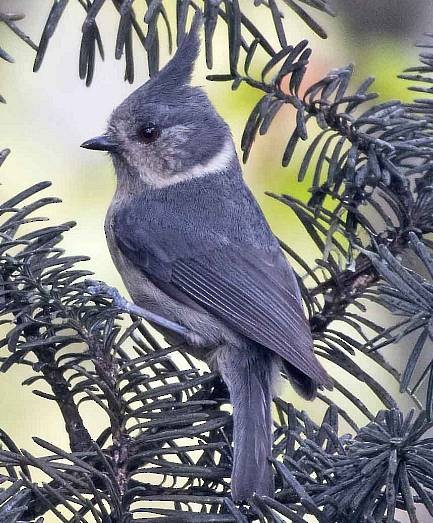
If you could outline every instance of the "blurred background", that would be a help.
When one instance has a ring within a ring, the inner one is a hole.
[[[0,61],[0,91],[8,103],[0,107],[2,128],[1,147],[11,147],[12,153],[0,171],[0,192],[2,201],[39,180],[52,180],[53,186],[45,192],[60,197],[64,203],[51,207],[50,217],[55,223],[76,220],[78,226],[66,234],[63,246],[71,254],[85,254],[93,259],[88,265],[99,278],[125,292],[123,285],[113,266],[106,246],[103,228],[104,217],[115,187],[112,165],[106,155],[82,149],[79,143],[102,132],[112,109],[147,78],[145,53],[139,45],[135,46],[136,80],[133,86],[123,82],[124,62],[114,60],[114,47],[118,16],[110,2],[103,7],[98,22],[106,52],[105,62],[98,61],[92,86],[88,89],[78,77],[78,57],[84,11],[78,2],[70,2],[49,47],[41,71],[32,74],[34,52],[4,26],[0,25],[1,46],[16,58],[15,65]],[[328,40],[321,40],[289,10],[287,22],[291,44],[307,37],[313,49],[312,64],[306,79],[307,85],[319,80],[329,69],[355,63],[354,87],[369,75],[377,77],[373,89],[380,94],[380,100],[412,98],[406,83],[395,76],[405,68],[417,63],[417,51],[413,44],[433,27],[433,3],[429,0],[334,0],[333,4],[338,15],[335,19],[312,12],[329,34]],[[300,147],[290,167],[282,169],[279,163],[291,128],[293,115],[289,110],[280,114],[267,136],[258,139],[244,170],[246,179],[260,203],[275,233],[306,259],[313,259],[315,254],[299,223],[285,206],[263,195],[265,190],[290,194],[302,199],[308,198],[308,183],[297,183],[297,173],[304,148]],[[26,369],[17,367],[6,375],[0,375],[0,426],[10,434],[20,446],[38,452],[31,439],[31,435],[37,435],[63,448],[67,443],[56,407],[48,402],[32,395],[29,387],[20,387],[19,383],[29,375]],[[195,73],[194,84],[203,86],[222,115],[230,123],[237,146],[247,117],[260,94],[245,86],[232,93],[229,84],[207,82],[203,54]],[[27,16],[20,26],[37,44],[53,0],[0,0],[1,11],[24,12]],[[215,43],[215,74],[228,72],[226,30],[221,24]],[[307,408],[314,418],[324,413],[320,401],[308,405],[290,395],[297,408]],[[269,15],[259,19],[258,24],[271,40],[277,42]],[[87,415],[92,431],[98,433],[103,423],[103,418],[93,411]],[[162,36],[161,64],[168,60],[168,50]],[[389,382],[390,391],[397,393],[396,385]],[[145,0],[135,0],[138,11]],[[411,406],[402,396],[402,406]],[[366,420],[354,418],[362,424]]]

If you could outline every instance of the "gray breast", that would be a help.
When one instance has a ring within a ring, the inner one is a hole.
[[[115,197],[108,211],[105,222],[105,232],[110,253],[114,263],[134,303],[165,318],[183,325],[193,332],[197,334],[197,347],[218,346],[223,341],[240,345],[240,337],[227,326],[196,303],[189,303],[187,298],[179,300],[173,297],[173,291],[169,294],[149,280],[121,251],[117,245],[113,224],[116,211],[121,204]],[[206,354],[193,354],[203,359],[208,359]],[[168,336],[169,341],[179,343],[172,336]]]
[[[155,313],[162,314],[161,306],[168,299],[167,295],[158,288],[129,260],[123,255],[117,244],[113,226],[113,219],[115,215],[118,204],[114,199],[107,213],[104,226],[108,247],[114,264],[122,279],[134,303]]]

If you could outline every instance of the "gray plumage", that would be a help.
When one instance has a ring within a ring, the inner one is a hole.
[[[106,134],[83,144],[86,148],[110,150],[118,180],[116,192],[107,215],[105,228],[110,252],[134,303],[185,327],[191,332],[181,340],[189,350],[219,370],[229,389],[234,416],[234,453],[232,477],[232,496],[237,501],[248,499],[253,493],[273,495],[273,477],[269,459],[272,448],[272,423],[271,412],[273,381],[283,365],[296,391],[305,397],[314,398],[318,386],[332,387],[332,382],[314,355],[310,330],[303,313],[299,289],[294,275],[252,194],[244,183],[228,126],[219,116],[202,90],[188,85],[199,48],[198,28],[201,18],[196,15],[192,28],[173,58],[160,73],[130,95],[112,114]]]

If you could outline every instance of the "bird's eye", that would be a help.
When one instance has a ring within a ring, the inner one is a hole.
[[[160,131],[158,127],[154,124],[148,124],[144,126],[139,130],[138,135],[139,140],[145,143],[151,143],[155,141],[159,136],[160,135]]]

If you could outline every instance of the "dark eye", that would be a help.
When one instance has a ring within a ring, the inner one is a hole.
[[[155,141],[159,136],[160,135],[160,131],[158,127],[154,124],[148,124],[139,129],[138,136],[139,140],[145,143],[151,143]]]

